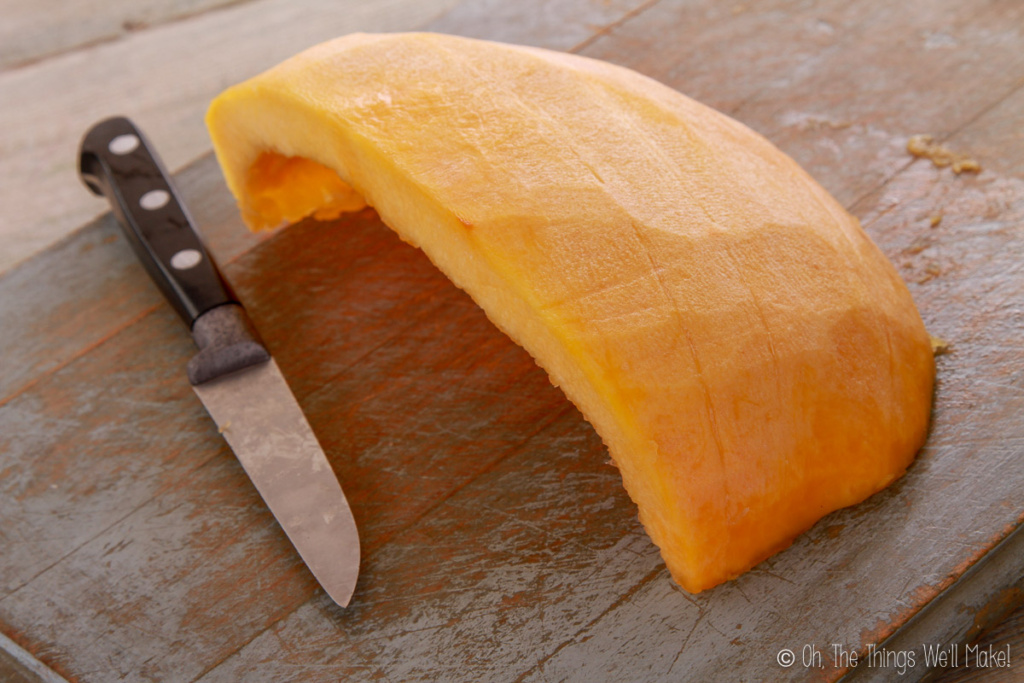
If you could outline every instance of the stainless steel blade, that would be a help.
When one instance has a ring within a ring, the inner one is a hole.
[[[359,571],[360,553],[358,532],[345,495],[303,413],[275,362],[271,360],[193,387],[264,500],[317,580],[335,602],[347,607],[354,590]]]

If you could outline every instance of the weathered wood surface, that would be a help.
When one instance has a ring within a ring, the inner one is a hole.
[[[95,43],[114,40],[131,32],[238,2],[238,0],[82,0],[72,3],[61,0],[0,0],[0,15],[5,19],[0,26],[0,67],[14,66],[40,60],[52,55]]]
[[[0,271],[5,270],[78,228],[103,210],[104,202],[81,190],[74,152],[84,131],[98,119],[113,115],[129,115],[155,142],[166,141],[161,147],[167,168],[177,169],[211,149],[202,118],[211,99],[225,87],[249,77],[310,46],[345,33],[357,31],[399,31],[416,29],[456,5],[457,0],[243,0],[221,9],[160,24],[146,31],[130,30],[120,38],[0,71],[0,198],[5,223],[0,248]],[[122,22],[159,3],[149,0],[125,15],[127,1],[108,6],[95,0],[87,3],[60,2],[68,11],[46,13],[30,4],[34,23],[43,25],[29,37],[54,35],[77,10],[94,9],[101,24]],[[181,2],[167,0],[166,12],[205,1]],[[92,24],[71,20],[71,24],[85,30]]]
[[[1023,520],[1024,374],[1024,138],[1024,8],[1013,2],[796,2],[597,2],[463,3],[431,28],[568,49],[630,66],[737,117],[772,138],[854,211],[902,271],[930,329],[953,344],[940,359],[934,426],[928,444],[906,478],[863,504],[829,516],[785,551],[734,582],[693,597],[674,588],[592,430],[525,354],[494,329],[472,303],[367,211],[323,226],[308,222],[260,239],[242,231],[212,158],[204,158],[178,176],[193,212],[289,378],[345,487],[360,527],[366,557],[353,605],[344,611],[330,603],[307,573],[182,378],[192,342],[144,276],[108,215],[0,279],[0,631],[69,680],[331,681],[336,680],[830,680],[841,674],[831,644],[864,653],[943,602]],[[960,640],[1017,597],[1012,586],[979,585],[977,601],[954,605],[958,620],[930,625],[937,638]],[[959,177],[906,154],[906,139],[925,132],[982,161],[982,174]],[[959,668],[942,680],[1024,680],[1014,651],[1014,669],[982,672]],[[805,668],[798,662],[805,644],[822,652],[825,669]],[[781,647],[795,650],[798,664],[786,670],[775,662]],[[903,681],[926,674],[920,653]],[[1004,553],[997,559],[1011,567],[1022,558]],[[1019,627],[999,642],[1021,643]]]

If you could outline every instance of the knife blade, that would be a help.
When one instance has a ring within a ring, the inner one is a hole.
[[[79,173],[90,191],[107,198],[131,246],[154,282],[190,329],[200,352],[188,362],[187,376],[197,394],[262,497],[315,578],[335,602],[345,608],[349,604],[358,577],[360,558],[358,531],[344,492],[291,390],[246,313],[203,244],[193,222],[163,166],[143,134],[127,118],[117,117],[98,122],[83,137],[79,157]]]

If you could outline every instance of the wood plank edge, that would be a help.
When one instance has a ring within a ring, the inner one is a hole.
[[[562,639],[557,645],[530,667],[517,676],[513,683],[522,683],[532,676],[538,675],[543,676],[545,664],[556,656],[565,648],[582,641],[588,637],[588,632],[614,611],[631,600],[638,592],[660,576],[666,573],[666,568],[662,562],[657,567],[643,576],[627,591],[576,632]],[[680,589],[684,597],[690,598]]]
[[[154,29],[166,25],[188,20],[201,15],[232,8],[238,5],[254,2],[256,0],[226,0],[223,3],[211,6],[203,6],[175,14],[166,15],[152,22],[146,22],[128,27],[123,23],[120,29],[98,34],[78,42],[21,58],[14,58],[0,62],[0,72],[7,72],[29,67],[53,58],[57,58],[76,52],[83,52],[103,44],[117,42],[134,34]]]
[[[25,257],[5,269],[0,270],[0,283],[9,278],[32,262],[49,254],[66,249],[85,232],[96,228],[98,224],[112,219],[112,213],[108,208],[97,212],[94,216],[76,228],[66,233],[40,250]],[[187,182],[180,177],[185,174],[197,172],[196,167],[208,162],[208,158],[213,157],[212,148],[170,174],[179,192]],[[87,191],[83,184],[83,193]],[[243,254],[238,254],[232,261]]]
[[[933,137],[938,144],[944,144],[961,136],[983,121],[987,114],[1024,90],[1024,80],[1021,80],[1004,93],[979,109],[975,114],[969,117],[949,132]],[[907,162],[890,174],[884,177],[875,185],[861,193],[859,197],[847,204],[846,210],[858,217],[861,212],[871,208],[869,203],[879,193],[908,170],[914,163],[933,163],[926,159],[920,159],[907,151]],[[888,211],[876,216],[864,223],[862,227],[867,227],[874,221],[885,215]],[[897,205],[892,206],[894,210]]]
[[[875,651],[904,652],[913,651],[917,667],[904,673],[911,673],[909,680],[915,680],[914,669],[920,672],[916,679],[921,680],[943,673],[944,669],[929,671],[924,666],[923,645],[947,648],[969,644],[988,628],[997,624],[1016,605],[1007,603],[1007,595],[1016,594],[1014,588],[1024,583],[1024,524],[1019,524],[1001,541],[963,573],[957,580],[937,595],[912,617],[875,647]],[[849,671],[839,679],[838,683],[855,683],[892,680],[900,673],[895,667],[869,667],[862,661],[860,666]]]
[[[623,14],[617,19],[603,26],[595,27],[592,35],[566,51],[572,53],[578,53],[585,49],[597,41],[605,37],[609,36],[611,32],[657,5],[662,0],[647,0],[647,1]]]
[[[554,411],[545,419],[540,421],[533,430],[519,441],[516,446],[497,458],[483,469],[453,488],[406,523],[384,534],[379,542],[367,552],[362,561],[366,562],[373,556],[380,553],[391,543],[423,522],[433,511],[446,504],[451,499],[496,468],[505,460],[516,456],[521,447],[540,437],[564,415],[578,411],[576,406],[567,401],[561,409]],[[312,605],[321,604],[332,610],[337,607],[320,587],[307,600],[298,604],[291,610],[283,613],[264,627],[253,633],[249,639],[239,644],[234,651],[226,654],[219,660],[208,665],[199,675],[192,679],[192,683],[200,683],[212,675],[226,662],[237,656],[266,633],[284,623],[302,609]],[[545,656],[542,661],[546,661],[560,649],[573,641],[571,637],[563,642],[558,642],[553,650]],[[642,578],[636,588],[641,587],[665,568],[660,567],[658,571]],[[360,596],[359,585],[353,598],[358,601]],[[616,601],[615,606],[621,604],[625,598]],[[521,680],[529,671],[515,680]],[[588,627],[600,620],[596,618]]]
[[[7,676],[16,675],[26,683],[69,683],[66,679],[58,674],[2,633],[0,633],[0,672],[5,680],[12,680]],[[13,679],[13,683],[19,679]]]
[[[46,369],[6,395],[0,395],[0,409],[30,390],[42,381],[56,374],[76,361],[86,356],[92,351],[106,343],[128,328],[160,309],[157,304],[144,309],[135,316],[75,352],[52,367]]]

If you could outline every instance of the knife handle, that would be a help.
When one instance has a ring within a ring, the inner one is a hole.
[[[200,239],[186,210],[162,165],[142,134],[127,118],[118,117],[102,121],[91,128],[82,141],[79,162],[80,175],[91,191],[107,198],[133,249],[153,280],[190,328],[203,313],[219,305],[236,302]]]
[[[269,360],[270,356],[201,240],[187,211],[162,164],[142,133],[127,118],[115,117],[100,122],[92,127],[82,140],[79,157],[79,175],[92,192],[107,198],[132,248],[155,283],[192,331],[200,352],[188,365],[189,380],[195,385],[248,366]]]

